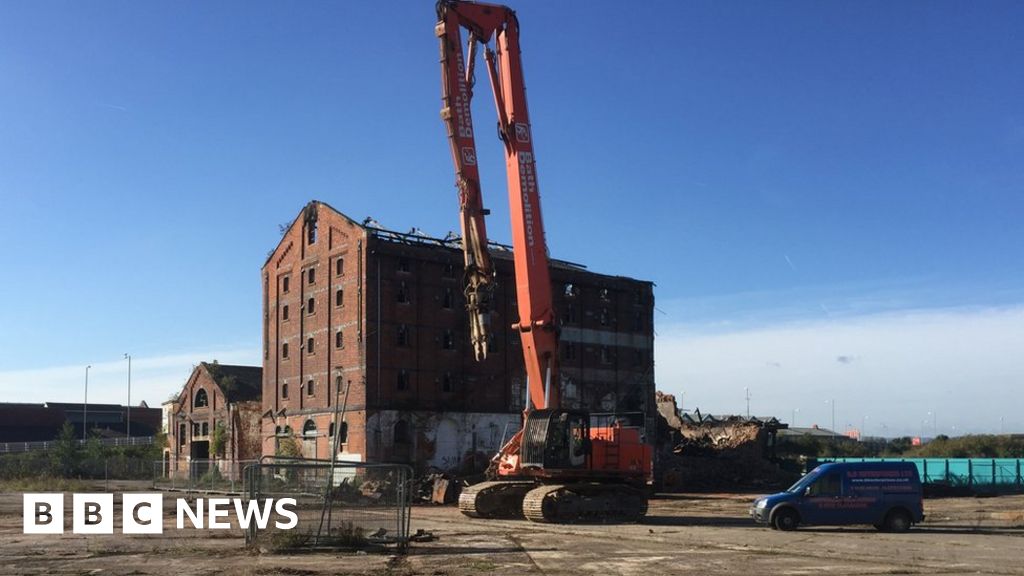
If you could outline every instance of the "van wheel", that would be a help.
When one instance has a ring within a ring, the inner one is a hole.
[[[797,514],[794,510],[786,508],[778,511],[773,518],[773,525],[776,529],[784,531],[791,531],[796,529],[799,524],[799,519]]]
[[[912,522],[909,514],[904,510],[897,509],[890,512],[887,516],[883,527],[890,532],[905,532],[909,530]]]

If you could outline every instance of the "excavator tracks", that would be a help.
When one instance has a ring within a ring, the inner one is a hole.
[[[536,483],[529,481],[487,481],[465,488],[461,493],[459,499],[459,510],[465,515],[476,518],[523,518],[523,497],[532,489],[536,487]]]
[[[562,485],[543,485],[530,490],[523,499],[522,510],[525,517],[533,522],[556,523],[590,522],[602,523],[638,522],[646,515],[648,499],[645,491],[624,484],[592,484],[581,483]]]

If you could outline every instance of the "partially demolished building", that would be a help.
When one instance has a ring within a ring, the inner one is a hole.
[[[662,423],[658,445],[660,452],[658,477],[659,489],[666,491],[697,491],[760,487],[775,487],[787,485],[794,480],[781,470],[776,462],[775,451],[777,434],[789,426],[772,417],[700,414],[699,410],[691,413],[681,413],[673,395],[656,392],[656,400]]]
[[[263,266],[263,454],[278,454],[297,443],[305,457],[329,458],[334,445],[343,460],[406,462],[448,470],[479,468],[517,428],[525,400],[525,379],[520,341],[510,327],[517,318],[511,255],[507,247],[492,245],[498,275],[487,360],[476,362],[470,347],[462,287],[462,255],[458,238],[432,238],[418,232],[400,233],[385,230],[369,220],[358,223],[324,203],[313,201],[294,220]],[[645,414],[651,432],[655,422],[653,362],[653,283],[593,273],[578,265],[553,260],[552,269],[556,310],[561,318],[561,385],[565,404],[598,412],[627,411]]]

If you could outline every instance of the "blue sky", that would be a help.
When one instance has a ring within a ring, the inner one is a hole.
[[[837,399],[838,428],[877,421],[889,433],[918,433],[929,412],[937,416],[933,432],[1024,429],[1024,417],[1005,408],[1024,380],[1021,350],[1024,301],[1024,37],[1019,32],[1024,6],[1015,2],[517,2],[550,252],[600,271],[656,281],[657,385],[707,412],[743,412],[745,386],[755,413],[789,415],[799,407],[797,423],[831,425],[826,399]],[[136,357],[133,401],[165,399],[199,360],[259,362],[259,268],[284,224],[310,199],[322,199],[358,219],[370,214],[387,227],[442,234],[457,227],[453,176],[442,124],[433,2],[363,3],[48,2],[0,2],[0,194],[7,217],[0,231],[5,250],[0,296],[0,401],[77,400],[86,364],[92,364],[91,398],[123,401],[124,352]],[[494,116],[485,78],[481,76],[476,121],[492,236],[509,239],[501,152],[491,130]],[[902,390],[890,403],[864,391]]]

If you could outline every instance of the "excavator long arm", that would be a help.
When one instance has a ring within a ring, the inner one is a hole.
[[[494,267],[487,249],[486,227],[471,110],[474,82],[475,55],[478,44],[483,46],[498,115],[499,132],[505,149],[519,321],[512,326],[521,336],[528,385],[526,410],[559,407],[558,337],[552,299],[549,263],[542,220],[532,137],[528,114],[519,43],[519,26],[514,12],[505,6],[453,0],[442,0],[437,4],[438,22],[435,31],[440,40],[443,94],[442,118],[446,123],[459,192],[466,284],[465,290],[474,350],[479,360],[486,355],[494,277]],[[462,48],[462,28],[468,29],[468,59]]]

